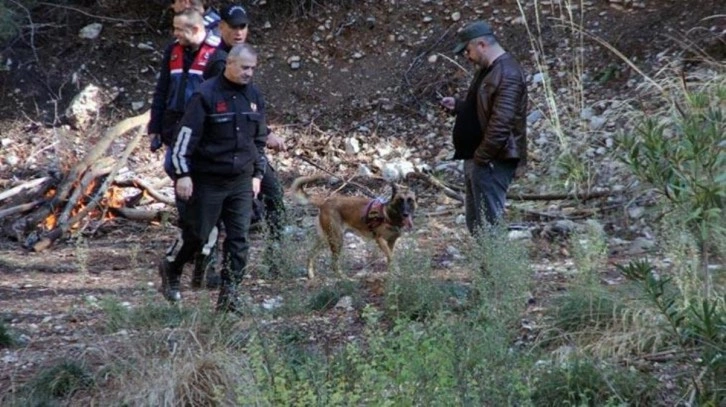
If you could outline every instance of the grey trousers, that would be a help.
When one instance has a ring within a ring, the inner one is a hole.
[[[465,208],[466,224],[470,234],[476,235],[481,227],[485,226],[484,220],[489,225],[495,225],[501,218],[504,212],[507,190],[513,179],[519,160],[510,160],[492,161],[487,165],[479,165],[472,159],[464,160],[465,190]]]

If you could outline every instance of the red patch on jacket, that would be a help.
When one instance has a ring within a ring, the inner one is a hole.
[[[219,113],[227,112],[228,109],[226,101],[221,101],[217,102],[215,109],[216,112]]]

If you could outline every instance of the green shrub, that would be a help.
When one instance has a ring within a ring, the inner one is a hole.
[[[645,112],[638,118],[633,133],[622,134],[621,141],[626,153],[622,158],[637,178],[655,188],[664,198],[671,210],[676,212],[695,239],[700,250],[701,268],[704,278],[704,296],[711,296],[711,276],[708,268],[710,252],[720,249],[722,244],[715,243],[726,239],[726,147],[724,140],[726,129],[726,77],[723,70],[708,82],[687,87],[685,80],[664,88],[667,95],[668,110],[655,113]]]
[[[534,406],[591,406],[614,405],[645,406],[652,405],[655,399],[655,382],[652,376],[635,371],[613,366],[599,365],[588,359],[575,358],[558,366],[546,370],[537,376],[531,399]]]
[[[396,265],[389,274],[386,281],[384,301],[385,316],[390,320],[404,319],[409,320],[424,320],[431,317],[445,308],[445,302],[448,296],[445,287],[438,281],[433,278],[430,257],[417,252],[412,248],[400,248],[395,259]]]
[[[5,324],[3,321],[0,321],[0,348],[9,347],[14,346],[15,342],[14,338],[12,337]]]

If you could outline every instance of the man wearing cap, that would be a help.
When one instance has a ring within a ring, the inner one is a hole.
[[[220,35],[221,41],[216,51],[212,56],[204,74],[205,79],[217,76],[225,70],[227,54],[233,46],[247,42],[250,21],[244,6],[232,4],[225,7],[221,10]],[[264,215],[270,235],[274,241],[280,241],[285,209],[283,199],[283,189],[276,175],[274,168],[270,165],[268,160],[261,186],[260,198],[264,207]],[[268,132],[266,147],[276,151],[285,151],[284,139]],[[272,245],[268,245],[265,255],[267,264],[271,269],[271,274],[276,274],[274,256]],[[257,205],[255,205],[255,217],[259,214]],[[259,201],[255,200],[255,204]]]
[[[521,67],[514,57],[503,49],[490,26],[481,20],[468,25],[457,34],[458,43],[454,49],[455,54],[463,53],[466,58],[478,67],[465,99],[444,96],[439,103],[456,115],[453,136],[455,151],[454,159],[464,159],[466,197],[465,206],[467,228],[472,235],[476,235],[483,226],[496,224],[503,216],[507,190],[516,172],[521,171],[526,165],[527,152],[526,131],[527,93],[525,75]]]

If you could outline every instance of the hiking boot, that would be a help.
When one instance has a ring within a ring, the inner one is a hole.
[[[218,299],[216,306],[216,311],[223,313],[233,313],[239,316],[243,316],[243,305],[238,297],[236,289],[235,289],[228,285],[223,285],[220,291]]]
[[[220,275],[215,272],[214,268],[216,261],[214,254],[211,254],[206,256],[202,254],[195,255],[195,261],[191,284],[192,289],[198,290],[205,287],[208,289],[216,289],[220,287],[221,283]]]
[[[159,289],[165,299],[171,302],[177,302],[181,300],[181,297],[179,287],[179,276],[173,275],[172,272],[171,263],[165,258],[159,263],[158,272],[161,279],[161,285]]]

